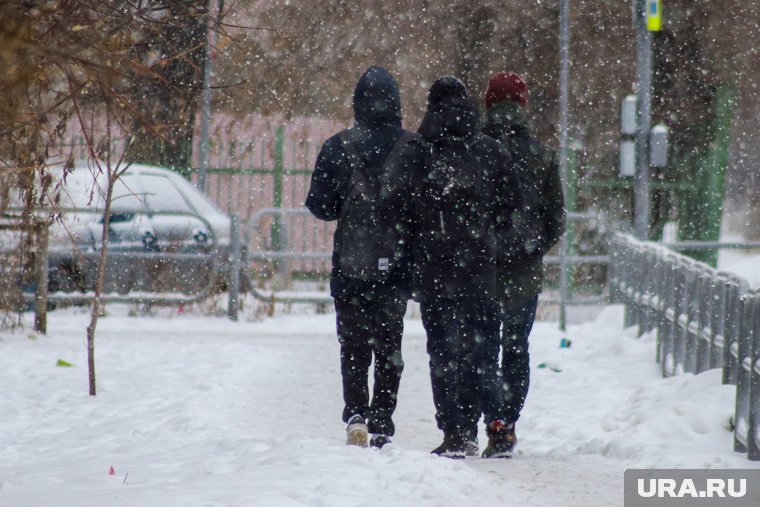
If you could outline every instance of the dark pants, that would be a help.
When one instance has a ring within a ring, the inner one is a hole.
[[[437,425],[447,435],[461,435],[468,438],[471,426],[476,424],[480,416],[484,367],[487,366],[482,345],[486,330],[486,323],[489,316],[488,306],[476,300],[459,300],[440,299],[421,303],[422,320],[427,334],[427,349],[430,360],[429,365]],[[500,409],[499,404],[493,404],[489,409]]]
[[[539,296],[536,296],[517,306],[508,308],[502,308],[501,313],[502,328],[500,332],[491,330],[486,337],[485,344],[485,352],[488,362],[493,365],[500,365],[495,379],[492,375],[484,382],[501,386],[499,395],[503,399],[503,418],[508,422],[516,422],[519,418],[528,392],[530,371],[529,362],[529,335],[533,326]],[[485,398],[496,396],[496,394],[485,392]],[[501,348],[501,361],[499,364],[499,354]]]
[[[366,419],[370,432],[391,435],[395,432],[392,416],[397,404],[397,397],[403,366],[401,351],[401,342],[403,330],[403,318],[407,304],[406,298],[390,294],[381,295],[370,293],[335,299],[335,303],[338,339],[341,345],[340,354],[344,404],[343,421],[347,422],[352,415],[358,414]],[[369,398],[368,373],[374,354],[374,383],[371,403]]]

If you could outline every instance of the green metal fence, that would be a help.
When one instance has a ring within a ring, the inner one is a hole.
[[[303,206],[308,190],[314,165],[319,149],[326,138],[334,132],[322,127],[317,134],[307,127],[290,124],[267,129],[245,139],[220,132],[210,138],[211,159],[209,164],[206,193],[227,214],[240,216],[241,223],[246,224],[259,210],[269,208],[297,208]],[[305,215],[283,215],[274,214],[261,221],[248,239],[246,247],[252,251],[264,250],[289,252],[320,251],[329,252],[332,248],[333,223],[326,223]],[[329,274],[329,261],[317,259],[281,259],[273,262],[255,261],[251,269],[263,279],[279,271],[286,270],[290,277],[323,278]]]

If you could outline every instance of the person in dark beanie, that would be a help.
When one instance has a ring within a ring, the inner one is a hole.
[[[509,454],[517,442],[515,427],[527,395],[529,386],[529,336],[534,322],[538,299],[543,283],[543,256],[558,242],[565,229],[565,209],[557,157],[553,150],[531,135],[525,111],[528,101],[528,88],[523,78],[514,72],[498,72],[492,76],[485,94],[486,117],[482,132],[499,140],[509,153],[518,170],[522,192],[526,207],[516,226],[520,231],[517,235],[520,239],[516,247],[509,245],[503,249],[502,255],[497,255],[497,283],[501,309],[502,333],[493,332],[486,335],[486,350],[491,362],[500,366],[501,377],[498,381],[503,385],[504,413],[507,423],[509,445],[504,447],[501,442],[489,446],[483,454],[495,452]],[[502,358],[499,364],[499,348]]]
[[[419,135],[402,129],[400,97],[396,80],[386,69],[374,66],[366,70],[357,83],[353,97],[355,125],[331,137],[325,142],[317,159],[305,205],[316,218],[328,221],[337,220],[334,242],[330,287],[336,312],[337,332],[339,341],[344,404],[342,419],[347,425],[347,444],[366,447],[369,433],[373,433],[369,444],[378,448],[388,443],[395,430],[393,418],[403,366],[401,351],[403,319],[411,292],[411,199],[412,169],[420,164]],[[374,355],[374,385],[370,401],[367,374]]]
[[[437,425],[444,432],[443,442],[431,453],[452,458],[463,458],[466,453],[467,430],[472,423],[470,414],[477,412],[474,425],[480,417],[480,389],[483,385],[483,368],[487,366],[481,345],[496,302],[494,228],[497,220],[509,216],[520,207],[515,178],[508,156],[497,141],[480,133],[478,112],[463,83],[455,77],[445,76],[435,81],[429,91],[426,113],[418,132],[428,144],[425,162],[415,179],[414,206],[414,297],[420,304],[423,324],[427,334],[427,346]],[[482,397],[492,403],[482,407],[488,427],[505,427],[505,422],[500,412],[504,406],[493,397]]]

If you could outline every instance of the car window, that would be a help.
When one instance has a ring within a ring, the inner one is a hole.
[[[222,214],[222,212],[210,201],[206,195],[201,192],[189,182],[180,176],[172,178],[174,183],[182,193],[188,200],[197,213],[203,216],[208,217]]]
[[[102,210],[106,188],[106,176],[97,174],[85,167],[78,167],[64,178],[62,172],[53,168],[49,173],[52,179],[52,190],[50,199],[61,209],[77,209]],[[135,211],[144,208],[144,198],[137,177],[128,173],[121,176],[115,184],[112,199],[112,209],[121,210]]]
[[[188,204],[169,178],[156,174],[142,173],[141,178],[143,187],[146,193],[146,199],[148,206],[153,213],[172,212],[193,212]]]
[[[140,187],[137,177],[131,174],[123,174],[116,182],[114,186],[112,201],[112,208],[114,211],[121,210],[127,210],[131,211],[140,210],[145,208],[145,197],[143,191]]]
[[[79,167],[67,174],[66,178],[63,177],[63,171],[56,167],[48,169],[48,173],[52,180],[51,188],[50,201],[61,209],[97,209],[100,205],[102,208],[102,200],[100,196],[100,186],[97,184],[95,175],[85,167]]]

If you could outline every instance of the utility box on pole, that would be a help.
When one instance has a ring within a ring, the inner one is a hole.
[[[621,112],[621,133],[625,136],[635,136],[637,129],[637,95],[627,95],[622,103]]]
[[[669,136],[669,130],[664,124],[658,124],[651,129],[650,136],[650,163],[652,167],[662,168],[666,167],[668,162]]]
[[[624,177],[633,177],[636,173],[636,154],[635,137],[637,129],[637,97],[634,95],[629,95],[622,101],[621,114],[621,130],[620,153],[620,175]]]

